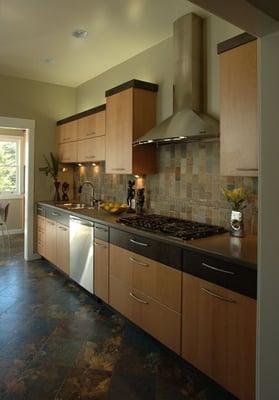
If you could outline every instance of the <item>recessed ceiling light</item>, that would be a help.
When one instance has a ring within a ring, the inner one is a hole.
[[[48,57],[44,59],[44,62],[47,64],[54,64],[55,63],[55,59],[52,57]]]
[[[72,32],[72,36],[73,36],[78,39],[84,39],[88,36],[88,32],[86,30],[82,29],[77,29]]]

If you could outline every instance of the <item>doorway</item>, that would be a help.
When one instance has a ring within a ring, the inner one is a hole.
[[[25,146],[24,144],[25,154],[25,168],[24,177],[18,179],[22,179],[24,198],[24,219],[23,223],[24,229],[24,260],[31,260],[38,257],[34,252],[33,238],[34,232],[33,226],[34,220],[34,143],[35,121],[33,120],[16,118],[0,117],[0,128],[7,130],[23,131]]]

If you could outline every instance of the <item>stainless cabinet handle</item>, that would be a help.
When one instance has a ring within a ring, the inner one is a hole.
[[[202,265],[203,267],[216,271],[231,275],[235,275],[235,273],[231,271],[229,271],[219,268],[215,267],[203,262]]]
[[[149,245],[145,243],[136,241],[137,240],[131,239],[130,240],[131,243],[145,247],[148,247]]]
[[[91,156],[86,156],[86,159],[96,158],[96,156],[94,155],[89,155]]]
[[[51,215],[55,216],[59,216],[60,214],[56,212],[51,212]]]
[[[129,257],[129,260],[134,263],[138,264],[145,267],[149,267],[149,264],[141,262],[132,257]]]
[[[67,137],[62,139],[64,140],[62,141],[66,141],[71,139],[71,137]]]
[[[55,224],[55,222],[47,221],[48,224],[54,226]]]
[[[112,168],[113,171],[124,171],[127,169],[123,168]]]
[[[108,232],[108,229],[106,228],[95,226],[95,229],[101,230],[105,232]]]
[[[237,171],[257,171],[260,169],[256,168],[237,168]]]
[[[129,292],[130,297],[131,297],[137,301],[143,304],[148,305],[149,303],[139,298],[131,292]]]
[[[97,133],[95,132],[90,132],[85,135],[88,136],[95,135]]]
[[[94,242],[94,245],[97,246],[105,248],[107,248],[107,245],[105,245],[100,243]]]
[[[231,303],[236,303],[236,301],[219,295],[203,287],[200,289],[207,294],[220,300]]]
[[[66,232],[68,229],[61,226],[58,226],[59,229]]]

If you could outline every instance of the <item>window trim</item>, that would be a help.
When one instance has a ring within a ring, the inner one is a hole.
[[[16,166],[17,168],[18,166],[17,183],[17,188],[16,192],[0,192],[0,199],[12,199],[23,198],[24,196],[24,152],[23,154],[24,148],[23,149],[24,141],[24,137],[19,135],[6,135],[0,134],[0,142],[9,141],[16,142],[18,147],[18,162]]]

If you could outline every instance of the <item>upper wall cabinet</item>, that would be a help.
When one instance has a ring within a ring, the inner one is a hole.
[[[105,135],[105,111],[100,111],[100,112],[89,115],[78,120],[78,139],[87,139]]]
[[[228,176],[258,176],[258,144],[257,121],[257,41],[250,35],[245,33],[218,45],[218,51],[220,59],[220,151],[220,169],[221,175]]]
[[[105,111],[106,105],[102,105],[86,111],[57,122],[58,128],[59,158],[62,163],[84,162],[99,161],[105,160]]]
[[[136,80],[132,80],[106,92],[106,98],[107,102],[106,109],[106,173],[121,174],[135,174],[142,175],[156,173],[155,150],[155,146],[141,146],[133,147],[132,142],[151,129],[156,123],[156,96],[158,89],[158,85]]]
[[[77,140],[77,129],[78,125],[77,120],[73,120],[60,125],[59,124],[57,128],[58,134],[58,143],[64,143],[71,142]]]

